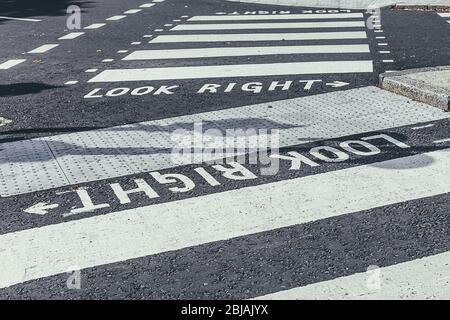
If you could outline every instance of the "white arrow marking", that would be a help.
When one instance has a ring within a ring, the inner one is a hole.
[[[326,83],[327,86],[330,86],[335,88],[340,87],[346,86],[350,84],[349,83],[340,81],[334,81],[331,83]]]
[[[58,207],[60,205],[56,204],[48,204],[45,202],[40,202],[24,210],[24,212],[32,214],[44,215],[48,213],[48,210],[54,209]]]

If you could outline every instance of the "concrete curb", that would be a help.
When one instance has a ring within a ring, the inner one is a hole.
[[[414,79],[413,76],[430,72],[449,71],[450,73],[450,66],[443,66],[441,67],[423,68],[394,72],[380,74],[379,79],[381,88],[390,91],[430,105],[441,109],[445,111],[449,111],[450,99],[450,90],[443,87],[434,85],[435,82],[439,81],[437,77],[434,83]]]

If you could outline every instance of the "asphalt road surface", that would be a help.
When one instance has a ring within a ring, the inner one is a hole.
[[[1,299],[81,299],[120,299],[379,298],[449,298],[450,121],[447,113],[376,88],[381,72],[450,64],[450,27],[448,14],[383,9],[378,14],[357,10],[258,5],[217,0],[94,0],[90,1],[49,1],[42,5],[31,1],[10,1],[0,4],[0,293]],[[238,132],[265,144],[270,152],[257,154],[259,162],[250,160],[250,149],[229,151],[227,142],[239,140]],[[70,4],[81,8],[80,21],[65,12]],[[230,159],[235,153],[246,159]],[[78,22],[80,29],[68,29]]]

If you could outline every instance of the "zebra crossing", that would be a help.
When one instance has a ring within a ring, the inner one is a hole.
[[[438,13],[438,15],[445,19],[447,22],[448,23],[450,24],[450,12],[446,12],[448,13]]]
[[[148,43],[149,48],[135,50],[123,58],[121,65],[127,68],[106,69],[87,81],[91,83],[201,79],[216,78],[232,78],[295,75],[370,74],[374,72],[373,60],[365,24],[364,13],[303,14],[249,15],[217,15],[193,16],[171,28],[167,32],[155,35]],[[151,66],[155,60],[161,63],[169,62],[174,66],[168,67]],[[282,55],[290,61],[276,63]],[[139,69],[132,66],[135,62],[141,62]],[[147,60],[149,67],[140,67]],[[265,61],[253,61],[256,57]],[[318,55],[323,55],[322,59],[317,59]],[[201,65],[192,65],[193,61]],[[222,62],[225,58],[226,64]]]
[[[450,251],[448,213],[450,209],[450,114],[372,86],[282,100],[233,104],[221,99],[214,110],[200,104],[188,111],[191,95],[184,95],[176,116],[164,114],[169,106],[162,104],[161,113],[139,122],[123,121],[117,126],[2,143],[0,147],[0,272],[0,298],[147,299],[280,299],[449,298],[450,286],[448,267]],[[166,31],[150,32],[127,48],[112,48],[122,57],[109,56],[82,72],[88,83],[109,83],[233,78],[225,90],[232,90],[236,78],[299,75],[306,88],[322,78],[324,86],[342,86],[339,76],[370,75],[376,73],[375,43],[386,49],[389,39],[366,28],[364,14],[360,12],[339,13],[233,15],[229,14],[184,16]],[[276,160],[278,166],[272,174],[263,174],[266,163],[242,163],[230,157],[250,153],[225,150],[198,158],[196,152],[209,152],[213,141],[223,146],[240,138],[222,139],[226,132],[259,132],[276,132],[277,143],[270,148],[269,164]],[[122,85],[118,88],[100,87],[87,96],[122,96],[128,107],[135,108],[133,98],[153,107],[143,96],[157,87],[153,84]],[[174,153],[187,136],[194,154],[180,163],[174,160]],[[275,78],[268,88],[285,88],[291,81]],[[79,275],[80,287],[70,287],[69,280]],[[65,82],[75,91],[81,78]],[[0,65],[2,70],[22,62],[16,60]],[[120,104],[106,103],[108,113],[117,109]],[[90,99],[92,109],[101,103]]]
[[[313,297],[327,298],[326,288],[340,286],[342,290],[333,295],[342,298],[365,285],[368,265],[379,265],[386,276],[407,275],[407,279],[396,279],[400,294],[412,281],[423,296],[447,297],[448,281],[436,286],[422,286],[430,278],[420,277],[425,263],[435,263],[437,270],[448,261],[447,217],[450,189],[450,141],[444,137],[450,124],[448,114],[373,87],[348,90],[345,96],[332,93],[130,125],[3,144],[1,157],[2,207],[8,207],[0,223],[0,296],[78,298],[91,297],[202,298],[302,298],[302,292]],[[254,166],[227,164],[198,167],[197,163],[175,164],[168,155],[175,141],[170,136],[178,127],[189,128],[200,120],[208,121],[208,129],[223,130],[238,126],[279,129],[281,133],[279,157],[284,163],[282,175],[262,177]],[[66,288],[67,276],[77,269],[82,276],[80,291]],[[379,288],[366,288],[364,292],[380,295],[391,286],[382,284]],[[188,170],[202,173],[202,182],[188,177]],[[423,211],[430,207],[434,213],[417,216],[418,201]],[[43,210],[39,212],[26,207],[39,201]],[[444,128],[440,137],[430,134],[436,127]],[[343,259],[350,252],[360,252],[360,256]],[[76,193],[82,206],[67,195]],[[126,174],[135,174],[128,182],[123,181]],[[388,237],[380,228],[389,228]],[[44,185],[47,180],[57,184]]]

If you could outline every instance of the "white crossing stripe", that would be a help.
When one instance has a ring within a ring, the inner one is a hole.
[[[305,286],[282,291],[258,297],[255,299],[280,300],[303,300],[330,299],[334,300],[371,299],[393,300],[402,299],[418,299],[422,300],[435,299],[448,299],[450,291],[450,279],[448,270],[450,265],[450,251],[394,265],[379,269],[379,287],[374,283],[369,281],[370,277],[374,278],[374,271],[365,273],[358,273],[326,281],[315,283]]]
[[[233,77],[244,77],[257,76],[280,75],[319,74],[352,73],[369,73],[373,72],[373,65],[372,61],[359,60],[361,61],[333,61],[278,63],[254,64],[223,65],[203,66],[176,67],[154,68],[120,69],[105,70],[87,82],[90,82],[144,81],[186,79],[220,78]]]
[[[335,13],[333,14],[291,14],[269,15],[222,15],[196,16],[192,17],[187,21],[234,21],[257,20],[287,20],[328,19],[336,19],[359,18],[363,18],[363,13]]]
[[[125,15],[116,15],[118,16],[113,16],[106,19],[108,21],[113,21],[120,20],[126,17]]]
[[[370,53],[369,45],[365,44],[359,44],[357,45],[323,45],[301,46],[276,46],[254,47],[226,47],[206,48],[184,49],[147,50],[142,50],[136,51],[123,58],[122,60],[140,60],[163,59],[201,58],[211,57],[240,56],[274,55],[279,54],[300,54],[323,53]]]
[[[144,8],[148,8],[153,6],[156,4],[150,3],[146,3],[141,5],[138,7]]]
[[[150,41],[150,43],[164,43],[187,42],[220,42],[243,41],[264,41],[313,40],[322,40],[345,39],[367,39],[366,31],[348,31],[346,32],[323,32],[315,33],[317,32],[305,33],[257,33],[235,34],[198,34],[176,35],[161,35]]]
[[[27,52],[32,54],[35,53],[44,53],[60,45],[57,44],[46,44]]]
[[[5,70],[13,67],[27,60],[25,59],[12,59],[10,60],[9,60],[0,64],[0,70]]]
[[[244,30],[253,29],[289,29],[318,28],[336,28],[357,27],[361,28],[365,27],[364,21],[338,21],[336,22],[300,22],[296,23],[292,22],[278,23],[239,23],[217,24],[182,24],[178,25],[171,29],[173,31],[212,30],[233,30],[246,29]]]
[[[73,32],[71,33],[70,33],[59,38],[57,39],[60,40],[69,40],[74,39],[84,34],[84,32]]]
[[[0,235],[0,258],[2,270],[0,274],[0,287],[5,287],[22,282],[66,272],[70,266],[75,265],[80,268],[87,268],[233,238],[371,209],[377,207],[443,194],[450,192],[450,148],[437,151],[372,164],[282,181],[172,202],[141,207],[88,218]],[[414,170],[404,169],[413,164]],[[272,195],[267,198],[260,195]]]
[[[446,12],[448,13],[438,13],[440,16],[445,18],[449,17],[450,19],[450,12]]]
[[[131,9],[126,11],[125,10],[124,14],[134,14],[139,12],[143,10],[141,9]]]
[[[84,28],[85,29],[97,29],[106,25],[105,23],[95,23],[93,24],[92,24]]]

